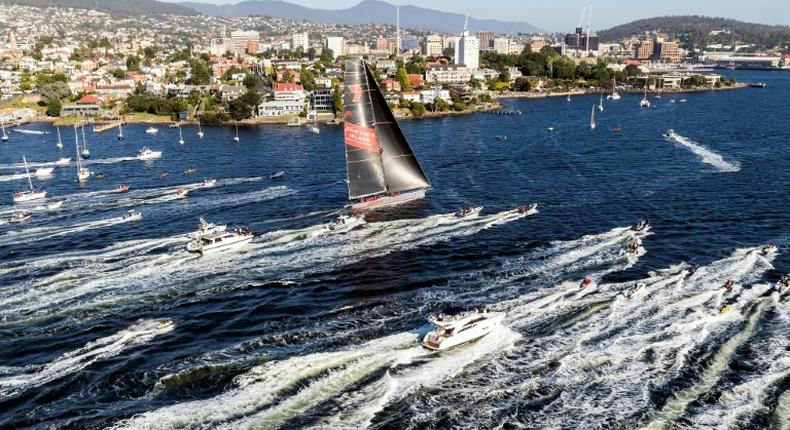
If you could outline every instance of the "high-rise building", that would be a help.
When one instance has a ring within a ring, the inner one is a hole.
[[[481,50],[487,50],[492,49],[495,37],[495,32],[478,32],[477,37],[479,41],[479,45]]]
[[[292,35],[291,49],[297,50],[300,46],[305,53],[309,48],[309,38],[308,33],[297,33]]]
[[[332,36],[326,38],[326,47],[332,51],[335,59],[339,56],[345,55],[346,46],[344,37]]]
[[[567,34],[565,37],[565,44],[567,49],[582,51],[598,51],[599,47],[599,36],[593,34],[588,36],[588,34],[584,33],[582,27],[577,27],[573,34]]]
[[[456,46],[454,63],[458,65],[463,64],[470,70],[475,70],[479,68],[479,40],[475,37],[470,35],[468,30],[467,23],[465,23],[464,31]]]
[[[642,40],[637,44],[635,52],[635,58],[638,60],[649,60],[653,57],[654,51],[654,44],[652,39],[646,39]]]
[[[423,52],[425,56],[437,57],[442,55],[443,49],[443,43],[442,36],[438,35],[429,35],[424,39]]]
[[[376,39],[376,43],[375,48],[378,52],[379,51],[389,52],[390,48],[390,44],[388,39],[386,38],[380,37]]]
[[[248,46],[249,42],[260,43],[260,34],[256,31],[231,31],[231,37],[230,50],[237,53],[245,52]]]
[[[508,38],[495,38],[493,42],[493,49],[499,54],[507,54],[509,50],[508,48],[509,42],[510,42]]]

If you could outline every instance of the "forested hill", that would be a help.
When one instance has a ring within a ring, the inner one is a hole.
[[[0,5],[9,5],[13,4],[20,5],[38,7],[58,7],[82,9],[94,10],[111,14],[112,15],[146,15],[165,14],[188,15],[197,15],[196,11],[179,5],[152,0],[0,0]]]
[[[647,31],[660,31],[680,40],[689,48],[703,48],[707,45],[720,43],[729,45],[733,40],[740,44],[755,44],[759,48],[772,48],[779,47],[785,51],[790,43],[790,26],[776,26],[743,22],[731,19],[700,16],[667,16],[638,20],[599,32],[602,41],[615,41],[623,38],[641,34]],[[728,30],[729,32],[711,35],[711,31]]]

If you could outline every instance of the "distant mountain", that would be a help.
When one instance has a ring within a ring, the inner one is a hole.
[[[380,0],[365,0],[353,7],[340,10],[313,9],[278,0],[250,0],[234,4],[216,5],[202,3],[184,2],[178,4],[212,16],[231,16],[266,15],[278,18],[353,25],[374,23],[381,24],[395,24],[395,6]],[[445,12],[413,6],[400,6],[400,22],[402,27],[406,28],[430,30],[448,33],[459,33],[463,30],[465,15],[458,13]],[[500,33],[537,33],[542,31],[529,23],[511,21],[480,20],[469,17],[469,32],[492,31]]]
[[[647,31],[659,31],[683,42],[687,48],[704,48],[706,45],[720,43],[728,45],[734,41],[740,44],[754,44],[761,48],[772,48],[790,45],[790,26],[777,26],[742,22],[733,19],[698,16],[666,16],[635,21],[608,29],[598,33],[603,41],[614,41],[643,33]]]
[[[144,15],[165,14],[188,15],[196,15],[197,11],[177,4],[160,2],[153,0],[0,0],[0,4],[4,4],[8,5],[12,4],[36,7],[58,7],[95,10],[115,15]]]

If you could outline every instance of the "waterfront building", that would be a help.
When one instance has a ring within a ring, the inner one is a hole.
[[[425,81],[429,84],[440,84],[463,83],[469,82],[471,78],[471,72],[467,66],[462,64],[446,65],[437,64],[435,65],[429,65],[425,73]]]
[[[438,89],[433,89],[420,91],[420,102],[424,104],[433,103],[440,98],[444,100],[449,102],[451,99],[449,92],[449,90],[440,89],[436,88]]]
[[[334,92],[333,88],[317,88],[312,90],[310,96],[310,109],[316,111],[330,112],[334,110],[334,107],[332,99]]]
[[[278,83],[280,82],[274,84],[274,99],[277,101],[299,101],[303,103],[306,97],[306,95],[301,84],[293,83]]]
[[[270,101],[266,101],[258,105],[258,116],[263,117],[276,117],[286,115],[298,115],[304,111],[304,103],[299,101],[285,100],[272,100]]]

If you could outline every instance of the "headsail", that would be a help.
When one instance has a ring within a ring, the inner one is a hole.
[[[349,186],[349,195],[351,199],[388,192],[399,192],[430,187],[430,183],[398,125],[366,63],[359,59],[347,60],[344,80],[345,128],[345,141]]]

